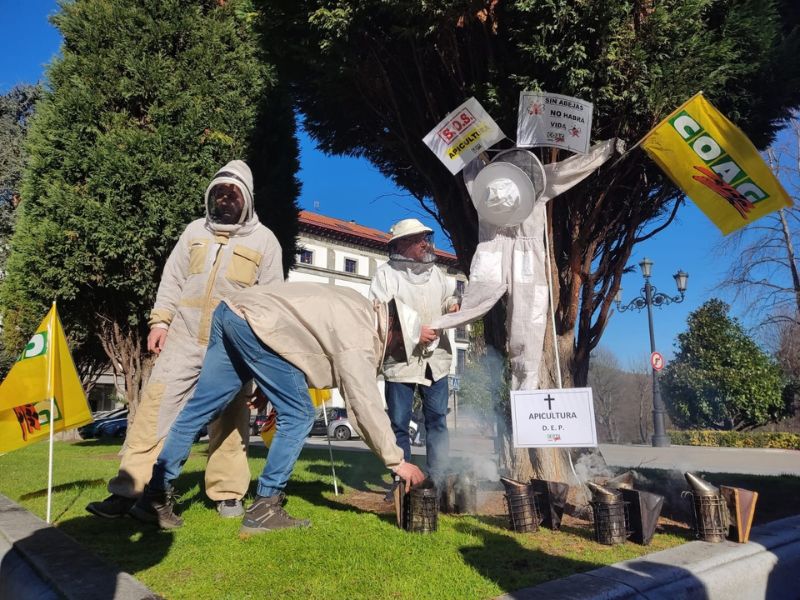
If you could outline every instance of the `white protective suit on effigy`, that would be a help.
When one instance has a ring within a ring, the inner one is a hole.
[[[507,327],[513,390],[537,389],[539,384],[539,370],[543,349],[548,303],[548,287],[545,269],[544,229],[546,222],[546,203],[579,183],[613,155],[615,140],[608,140],[592,146],[587,154],[573,156],[563,161],[543,165],[545,176],[544,188],[536,199],[531,212],[518,225],[496,226],[483,219],[479,221],[479,242],[471,263],[469,284],[465,291],[459,312],[444,315],[431,323],[431,328],[446,329],[462,326],[485,315],[504,294],[508,292]],[[464,178],[471,195],[473,179],[482,165],[470,163],[464,173]]]

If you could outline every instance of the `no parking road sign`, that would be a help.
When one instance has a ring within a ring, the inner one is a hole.
[[[664,367],[665,362],[662,354],[655,350],[650,357],[650,363],[652,368],[656,371],[661,371]]]

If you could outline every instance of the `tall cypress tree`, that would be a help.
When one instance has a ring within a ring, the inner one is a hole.
[[[10,350],[19,348],[54,298],[75,346],[75,354],[84,375],[110,362],[125,374],[129,401],[135,401],[148,364],[142,349],[148,310],[152,303],[166,258],[186,224],[203,213],[203,192],[214,171],[231,159],[244,158],[253,163],[257,189],[271,192],[256,196],[258,213],[284,215],[284,224],[269,221],[291,257],[296,229],[297,151],[292,114],[282,100],[274,72],[266,59],[257,31],[258,17],[249,0],[78,0],[61,3],[61,11],[52,18],[64,38],[61,55],[49,68],[46,95],[37,108],[28,139],[29,161],[22,187],[22,203],[1,296],[5,339]],[[263,151],[279,146],[284,156],[279,168],[263,156]],[[280,127],[265,126],[264,119],[281,123]]]

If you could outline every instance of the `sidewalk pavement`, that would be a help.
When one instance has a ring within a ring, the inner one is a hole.
[[[800,450],[701,447],[693,446],[672,446],[663,448],[641,445],[600,444],[599,449],[608,466],[627,468],[652,468],[670,470],[766,475],[789,475],[800,476]],[[474,435],[463,435],[451,434],[451,456],[492,457],[494,453],[494,441],[490,438]],[[367,445],[358,439],[344,442],[331,441],[336,450],[360,451],[368,452]],[[325,437],[315,437],[306,439],[306,448],[326,448],[327,442]],[[425,455],[425,446],[412,448],[412,455]],[[259,438],[253,437],[250,442],[255,445],[263,445]]]
[[[789,475],[800,476],[800,451],[775,449],[703,447],[695,446],[673,446],[662,448],[640,445],[620,445],[602,444],[598,447],[608,466],[631,468],[652,468],[673,470],[765,475]]]
[[[742,544],[727,541],[718,544],[696,541],[662,551],[503,595],[496,600],[741,600],[797,600],[800,596],[800,516],[795,516],[757,527],[752,530],[750,543]]]
[[[53,600],[65,598],[75,600],[155,600],[159,597],[132,576],[105,562],[70,537],[0,494],[0,600],[22,600],[26,599]]]

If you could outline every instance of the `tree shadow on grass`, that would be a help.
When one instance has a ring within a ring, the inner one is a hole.
[[[337,478],[346,486],[356,490],[367,491],[373,491],[377,488],[382,489],[388,489],[390,475],[389,471],[375,455],[370,452],[366,455],[362,453],[342,452],[334,452],[334,460]],[[300,457],[315,463],[307,468],[312,473],[324,476],[331,476],[330,457],[327,451],[305,449]],[[413,456],[411,462],[419,466],[420,462],[424,463],[425,457]],[[353,456],[357,460],[352,460]]]
[[[106,438],[94,438],[73,442],[72,445],[80,447],[90,447],[113,446],[120,448],[124,442],[124,438],[104,437]]]
[[[616,597],[623,589],[626,596],[632,590],[639,593],[635,597],[649,597],[648,592],[653,592],[659,597],[688,597],[705,600],[711,597],[703,582],[688,570],[669,563],[660,563],[645,557],[625,561],[625,567],[553,555],[541,550],[524,547],[517,539],[519,534],[503,533],[487,528],[476,528],[464,523],[455,524],[455,530],[480,538],[480,544],[464,546],[459,549],[464,561],[484,577],[519,600],[539,598],[584,597],[588,585],[592,586],[593,597]],[[562,532],[593,541],[593,534],[589,530],[573,527],[562,527]],[[592,575],[567,581],[556,581],[574,574],[597,570]],[[544,589],[528,589],[548,582]]]
[[[355,454],[357,461],[351,461],[350,452],[344,453],[334,451],[334,463],[337,479],[344,486],[359,490],[367,491],[378,485],[385,487],[384,478],[388,478],[388,469],[371,453],[367,456],[361,453]],[[311,473],[324,477],[332,477],[329,451],[305,448],[301,453],[300,460],[312,463],[305,469]],[[267,449],[263,447],[251,447],[248,452],[249,458],[265,460],[268,454]],[[332,489],[332,484],[325,485]],[[289,485],[293,485],[294,479]]]
[[[59,529],[74,538],[100,556],[117,565],[123,570],[133,574],[147,569],[159,563],[166,556],[173,541],[173,532],[160,530],[154,526],[129,517],[114,519],[105,519],[89,515],[70,519],[59,523]]]
[[[56,485],[52,487],[53,494],[63,492],[75,488],[87,488],[105,486],[107,479],[101,478],[89,480],[78,480]],[[19,500],[28,500],[47,496],[47,488],[41,488],[21,495]],[[76,495],[70,503],[72,505],[80,497]]]

